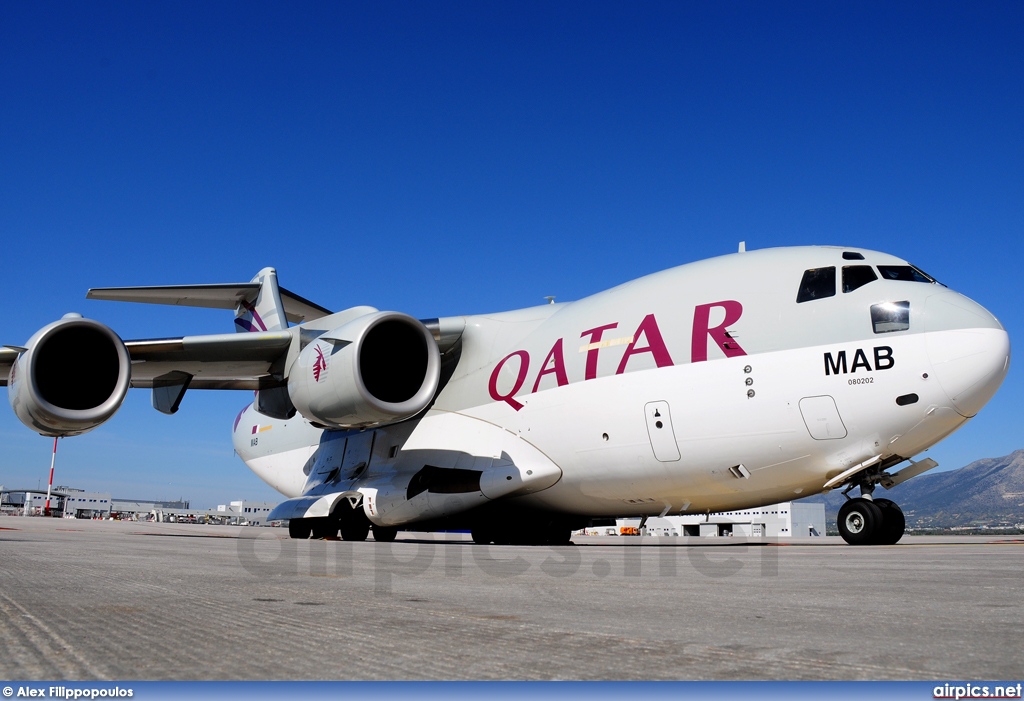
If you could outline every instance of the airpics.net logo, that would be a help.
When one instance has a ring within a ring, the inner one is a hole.
[[[967,699],[1020,699],[1024,688],[1024,683],[1019,682],[1015,684],[1001,683],[982,684],[974,683],[946,683],[933,688],[933,699],[952,699],[956,700]]]
[[[636,583],[640,578],[700,576],[720,580],[735,576],[773,578],[778,576],[780,544],[774,540],[716,546],[701,544],[665,544],[661,539],[649,536],[630,537],[630,544],[565,546],[514,546],[480,545],[464,540],[453,540],[443,534],[417,533],[396,542],[319,540],[295,540],[282,537],[271,529],[255,529],[258,533],[241,535],[236,541],[238,561],[249,574],[260,577],[303,576],[372,579],[374,594],[388,596],[403,579],[423,577],[460,578],[476,571],[492,579],[514,582],[549,578],[569,581],[591,579]]]

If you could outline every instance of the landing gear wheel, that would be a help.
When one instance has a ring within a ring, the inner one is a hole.
[[[327,517],[321,518],[307,519],[311,522],[312,530],[312,537],[315,539],[324,539],[337,537],[338,531],[338,525],[337,521]]]
[[[547,543],[551,545],[572,545],[572,530],[568,528],[555,527],[550,530],[548,534]]]
[[[472,541],[476,544],[486,545],[494,542],[494,536],[492,530],[482,527],[476,527],[471,530]]]
[[[365,541],[369,535],[370,523],[365,520],[342,523],[340,530],[342,540],[347,541]]]
[[[843,504],[838,513],[837,523],[840,534],[849,545],[867,545],[875,543],[883,525],[882,511],[872,501],[862,498],[854,498]]]
[[[882,516],[882,523],[876,534],[874,544],[883,545],[895,545],[904,535],[906,524],[904,514],[898,505],[887,499],[876,499],[872,502],[879,508]]]
[[[288,527],[289,537],[293,539],[308,539],[310,536],[312,528],[307,519],[290,519]]]
[[[375,542],[393,542],[396,538],[398,532],[398,528],[382,527],[383,526],[372,525],[371,528]]]

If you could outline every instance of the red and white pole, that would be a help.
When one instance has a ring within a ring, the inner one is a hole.
[[[54,437],[53,449],[52,453],[47,494],[45,505],[44,515],[49,516],[50,514],[51,493],[53,480],[55,460],[57,445],[57,437]]]

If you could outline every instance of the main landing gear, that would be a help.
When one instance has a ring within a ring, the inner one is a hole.
[[[376,541],[383,542],[394,542],[399,529],[372,525],[357,503],[345,498],[328,517],[298,518],[289,520],[289,536],[294,539],[333,539],[339,536],[346,541],[365,541],[372,530]]]
[[[294,539],[327,539],[336,538],[340,535],[341,539],[347,541],[365,541],[372,530],[375,542],[391,542],[395,540],[398,533],[398,528],[383,527],[372,525],[364,519],[355,518],[342,520],[331,518],[311,518],[293,519],[289,521],[289,536]]]
[[[540,519],[532,521],[526,520],[520,523],[488,521],[479,523],[471,529],[472,541],[477,544],[516,545],[571,545],[573,527],[569,523],[560,522],[556,519]]]
[[[904,514],[898,505],[887,499],[871,499],[871,489],[862,489],[863,496],[847,500],[839,510],[837,523],[840,534],[849,545],[892,545],[897,543],[904,534],[905,526]]]

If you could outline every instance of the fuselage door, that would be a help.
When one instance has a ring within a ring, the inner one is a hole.
[[[340,476],[342,480],[350,480],[363,476],[366,472],[371,458],[376,431],[364,431],[349,436]]]
[[[345,454],[347,440],[344,435],[337,432],[326,431],[321,435],[320,443],[314,454],[315,461],[308,477],[302,490],[302,494],[308,494],[327,485],[333,485],[339,481],[341,468]]]
[[[841,418],[833,398],[828,395],[812,397],[806,397],[800,400],[799,405],[801,413],[808,431],[812,438],[819,440],[828,440],[846,438],[847,430]]]
[[[646,421],[652,447],[657,460],[664,462],[680,461],[680,454],[674,433],[668,402],[664,401],[656,401],[645,404]]]

